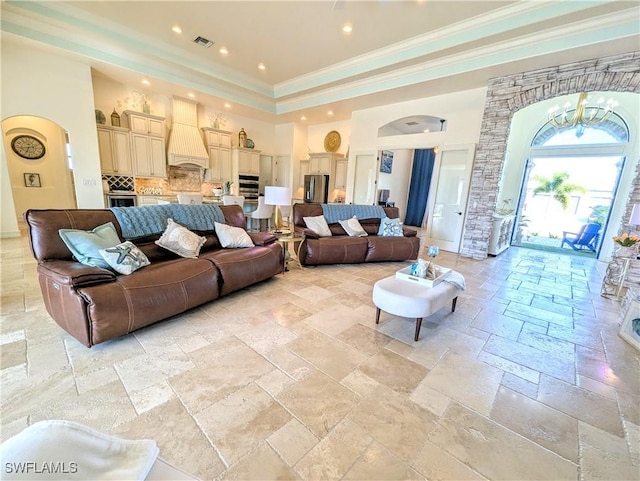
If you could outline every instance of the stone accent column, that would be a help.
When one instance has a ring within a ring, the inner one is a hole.
[[[491,79],[489,83],[479,142],[473,169],[470,189],[469,204],[461,251],[462,256],[478,259],[486,258],[501,177],[504,163],[507,142],[512,117],[515,112],[531,104],[558,96],[586,91],[640,92],[640,50],[626,54],[578,62]]]

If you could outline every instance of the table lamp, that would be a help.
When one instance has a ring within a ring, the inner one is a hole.
[[[282,214],[280,206],[285,205],[291,205],[291,190],[289,187],[271,186],[265,186],[265,205],[274,205],[275,209],[274,224],[276,233],[281,233],[283,225],[282,218]]]

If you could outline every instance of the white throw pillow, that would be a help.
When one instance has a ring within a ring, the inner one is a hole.
[[[202,245],[206,242],[206,238],[197,235],[181,225],[176,223],[169,217],[167,228],[159,239],[154,243],[182,257],[189,258],[197,258]]]
[[[109,265],[117,272],[121,274],[128,275],[141,268],[150,264],[150,262],[145,254],[130,241],[126,241],[113,247],[99,250],[100,254]]]
[[[359,237],[368,236],[368,234],[361,225],[358,220],[356,216],[355,216],[350,219],[344,220],[339,221],[340,224],[349,236],[355,236]]]
[[[250,237],[244,229],[216,222],[215,223],[215,230],[220,243],[223,248],[234,248],[253,247],[254,245]]]
[[[319,216],[311,217],[302,217],[307,227],[313,231],[321,237],[328,237],[333,236],[323,214]]]

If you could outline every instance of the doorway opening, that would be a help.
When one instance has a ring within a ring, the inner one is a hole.
[[[628,128],[622,118],[615,114],[608,121],[592,126],[575,126],[570,128],[560,129],[548,123],[539,130],[533,140],[529,157],[526,161],[520,194],[516,209],[516,224],[512,234],[511,245],[540,250],[597,258],[600,252],[624,166],[623,146],[628,140]]]

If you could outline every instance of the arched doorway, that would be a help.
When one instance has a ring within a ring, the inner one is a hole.
[[[549,120],[535,133],[527,151],[519,197],[517,203],[515,228],[512,237],[512,245],[547,251],[598,257],[617,191],[625,160],[624,154],[629,138],[629,128],[621,116],[610,112],[608,118],[588,125],[577,123],[559,127]],[[518,123],[531,107],[527,107],[514,116],[513,122]]]
[[[16,216],[19,220],[26,210],[32,208],[75,208],[76,204],[70,147],[67,133],[61,126],[47,119],[33,116],[15,116],[2,120],[3,139]]]

